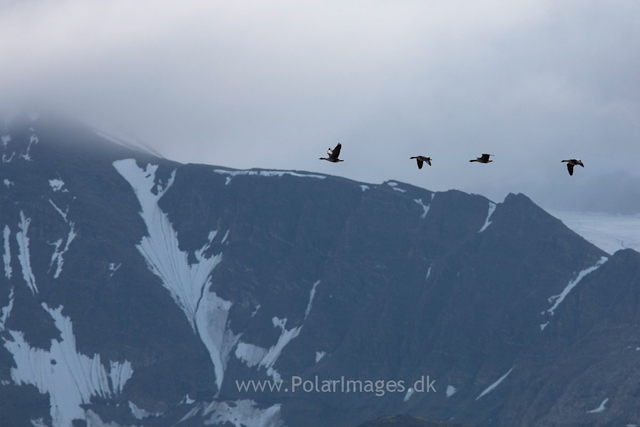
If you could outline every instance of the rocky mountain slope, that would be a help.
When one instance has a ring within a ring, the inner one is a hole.
[[[13,425],[202,426],[356,426],[386,414],[407,414],[468,425],[626,425],[640,422],[638,399],[640,348],[638,320],[640,254],[628,249],[608,256],[521,195],[509,195],[501,204],[455,190],[438,193],[392,181],[375,186],[336,177],[298,171],[232,170],[222,167],[180,164],[120,145],[85,127],[25,115],[12,118],[1,127],[0,225],[3,235],[0,293],[0,417]]]

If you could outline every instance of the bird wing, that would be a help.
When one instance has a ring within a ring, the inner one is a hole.
[[[484,161],[488,161],[491,155],[492,154],[482,154],[481,159]]]
[[[338,143],[331,153],[331,157],[338,158],[341,150],[341,143]]]
[[[574,164],[573,166],[571,163],[567,163],[567,165],[568,171],[570,175],[573,175]]]
[[[431,158],[427,158],[425,159],[429,166],[431,166]]]
[[[417,158],[417,164],[419,169],[422,169],[423,165],[423,161],[421,159]]]

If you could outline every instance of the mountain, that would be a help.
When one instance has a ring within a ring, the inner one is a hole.
[[[321,174],[298,171],[238,170],[206,165],[184,165],[108,140],[102,132],[53,118],[22,115],[6,120],[1,130],[0,225],[3,235],[0,299],[0,417],[10,425],[167,426],[356,426],[385,415],[404,414],[466,425],[579,426],[638,424],[640,336],[637,332],[640,255],[630,249],[607,255],[520,194],[511,194],[501,203],[453,190],[437,193],[395,181],[374,185]]]

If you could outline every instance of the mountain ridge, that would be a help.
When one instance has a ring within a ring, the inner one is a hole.
[[[604,425],[618,419],[633,422],[633,379],[638,378],[630,354],[617,354],[612,347],[633,345],[638,253],[622,251],[609,257],[522,195],[508,195],[501,204],[455,190],[436,193],[393,180],[375,185],[317,173],[263,170],[237,171],[218,166],[182,164],[135,152],[68,125],[50,126],[41,116],[37,121],[2,129],[3,156],[0,197],[4,273],[0,294],[1,319],[0,386],[2,416],[19,424],[67,425],[74,416],[90,425],[200,425],[204,422],[250,426],[315,425],[355,426],[388,413],[403,413],[471,425],[489,425],[496,419],[505,425],[552,425],[576,419],[583,425]],[[427,375],[438,392],[335,393],[238,390],[236,381],[281,379],[290,388],[294,377],[318,380],[403,381],[408,385]],[[615,399],[609,386],[601,386],[621,408],[590,413],[608,396],[584,397],[570,382],[607,382],[604,375],[585,376],[579,370],[561,370],[573,359],[587,370],[604,363],[612,377],[627,376],[626,394]],[[61,387],[70,377],[86,384],[71,401]],[[581,356],[585,333],[595,336],[587,358]],[[64,365],[54,353],[63,348],[77,364]],[[614,283],[619,290],[614,299],[605,298]],[[541,390],[562,390],[545,396]],[[620,311],[607,310],[606,302]]]

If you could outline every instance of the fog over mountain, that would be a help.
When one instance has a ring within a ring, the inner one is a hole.
[[[0,108],[50,109],[104,127],[115,127],[152,145],[162,156],[185,163],[221,164],[238,168],[300,169],[377,183],[393,179],[440,191],[456,188],[501,201],[509,193],[524,192],[544,207],[638,214],[636,191],[639,176],[633,160],[639,156],[640,74],[640,4],[636,1],[537,1],[364,2],[296,2],[124,1],[37,0],[28,2],[0,1],[0,50],[4,55],[0,74]],[[345,161],[339,168],[316,159],[340,141]],[[586,165],[570,178],[559,160],[580,157]],[[420,154],[434,157],[433,167],[418,172],[408,157]],[[487,167],[466,162],[484,152],[495,154],[495,162]]]

